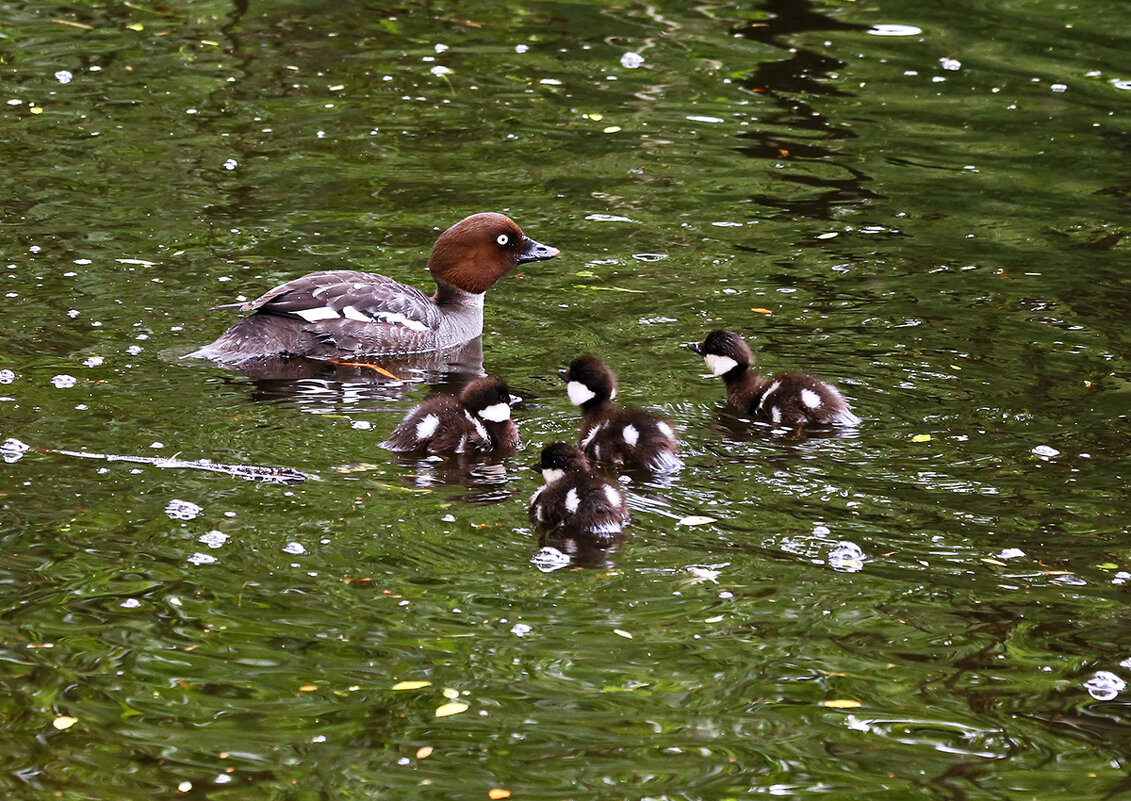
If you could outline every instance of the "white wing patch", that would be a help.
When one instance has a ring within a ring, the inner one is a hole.
[[[669,439],[674,442],[676,439],[674,431],[670,425],[665,421],[659,419],[656,423],[657,427],[661,432],[665,436]]]
[[[478,413],[480,417],[491,422],[500,423],[510,419],[510,405],[504,402],[501,402],[487,407],[483,409]]]
[[[806,388],[801,390],[800,396],[802,401],[805,406],[811,409],[818,409],[821,405],[821,399],[818,393]]]
[[[490,441],[490,438],[485,428],[482,423],[468,412],[465,412],[465,416],[474,426],[477,434],[484,440]]]
[[[392,324],[402,325],[414,331],[425,331],[427,326],[419,321],[411,319],[402,314],[393,312],[381,311],[374,312],[379,320],[379,321]]]
[[[340,314],[332,308],[328,307],[311,308],[293,312],[307,322],[315,322],[328,319],[338,319]]]
[[[580,504],[579,496],[576,488],[570,488],[565,497],[565,507],[568,513],[576,513]]]
[[[603,489],[610,504],[615,507],[619,507],[622,502],[622,496],[613,486],[606,484]]]
[[[343,316],[347,319],[366,323],[373,322],[371,318],[359,311],[353,305],[347,305],[342,310]]]
[[[737,361],[732,358],[726,356],[713,354],[708,354],[703,357],[706,365],[715,377],[719,377],[729,372],[737,366]]]
[[[432,436],[438,427],[439,419],[437,415],[429,414],[418,422],[416,428],[416,435],[418,439],[423,440]]]
[[[771,415],[773,422],[777,423],[781,421],[782,416],[780,407],[775,406],[771,408]]]
[[[598,433],[604,426],[604,421],[594,426],[585,437],[580,444],[582,449],[588,447]]]
[[[639,438],[639,432],[633,425],[629,424],[624,427],[623,432],[623,436],[626,443],[631,446],[635,446]]]
[[[769,396],[779,388],[780,382],[775,380],[763,394],[759,402],[758,410],[761,410]]]
[[[570,401],[574,406],[579,406],[594,398],[596,394],[581,382],[571,381],[567,385],[567,393]]]

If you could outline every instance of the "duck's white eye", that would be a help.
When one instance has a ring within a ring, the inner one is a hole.
[[[496,240],[499,245],[504,246],[508,244],[510,240],[507,234],[500,234]]]

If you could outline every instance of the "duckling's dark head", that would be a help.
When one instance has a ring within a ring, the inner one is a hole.
[[[570,400],[574,405],[581,406],[593,403],[602,403],[616,397],[616,378],[611,369],[601,361],[591,356],[583,356],[574,360],[567,370],[560,371],[559,375],[567,382],[567,392]]]
[[[562,442],[554,442],[544,447],[541,453],[538,467],[548,484],[560,478],[566,473],[579,471],[586,472],[591,468],[589,462],[584,454],[578,447]]]
[[[461,392],[459,397],[461,402],[472,414],[489,422],[501,423],[510,419],[510,406],[512,397],[507,384],[500,379],[488,377],[477,379],[469,383]]]
[[[709,333],[703,343],[693,343],[687,347],[702,356],[707,366],[715,377],[723,376],[737,368],[747,369],[753,362],[753,355],[746,343],[737,333],[723,330],[716,330]]]

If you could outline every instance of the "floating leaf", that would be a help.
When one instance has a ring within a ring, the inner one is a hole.
[[[192,788],[192,783],[188,781],[183,781],[178,784],[177,788],[178,792],[185,793],[189,792]]]
[[[705,623],[716,623],[720,622],[724,620],[724,616],[720,615],[719,616],[715,616],[704,620]]]
[[[762,307],[752,307],[751,310],[756,313],[767,315],[772,315],[773,313],[772,311],[766,308]]]
[[[820,701],[820,706],[838,709],[851,709],[858,708],[862,706],[861,702],[849,699],[832,699],[828,700]]]
[[[838,236],[838,232],[828,232],[820,234],[815,237],[820,240],[825,240],[834,238]]]
[[[396,684],[391,689],[395,691],[412,690],[420,689],[432,685],[431,681],[419,680],[411,680],[409,681],[403,681]]]
[[[1098,568],[1104,570],[1114,570],[1118,568],[1117,564],[1109,562],[1105,562],[1097,565]]]
[[[442,691],[442,695],[450,700],[454,700],[458,698],[460,694],[458,690],[451,688],[444,688]]]
[[[511,795],[511,791],[500,788],[492,788],[488,794],[489,798],[496,800],[509,798]]]
[[[52,724],[55,729],[62,731],[70,728],[78,722],[77,718],[66,716],[59,716],[53,720]]]
[[[460,702],[451,702],[440,706],[435,711],[435,717],[445,717],[458,714],[464,712],[469,708],[467,704]]]
[[[629,639],[633,639],[633,635],[626,631],[619,629],[614,629],[614,633],[622,637]]]
[[[140,23],[135,23],[125,26],[129,29],[135,31],[140,31],[144,30],[144,25]]]
[[[415,755],[417,759],[424,759],[430,756],[434,752],[434,748],[430,746],[423,746],[417,750]]]
[[[980,560],[986,563],[998,566],[1007,566],[1006,563],[996,559],[984,557]]]
[[[299,687],[299,692],[312,692],[317,690],[319,686],[312,684],[307,684]]]
[[[579,284],[574,287],[578,289],[605,291],[613,291],[631,293],[643,293],[643,290],[631,289],[614,286],[592,285]]]
[[[919,434],[912,436],[911,441],[917,443],[930,441],[933,437],[929,434]]]
[[[619,132],[623,129],[619,126],[609,126],[603,129],[603,133],[609,134]]]
[[[44,110],[43,107],[33,106],[28,110],[35,115],[42,114]]]
[[[696,526],[716,522],[716,518],[706,516],[694,515],[690,515],[678,520],[677,525]]]

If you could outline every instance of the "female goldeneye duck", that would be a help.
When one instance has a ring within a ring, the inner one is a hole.
[[[395,452],[416,452],[432,454],[458,454],[515,448],[519,441],[518,429],[510,417],[512,397],[506,384],[496,378],[480,378],[469,383],[457,397],[446,395],[432,397],[410,410],[383,446]]]
[[[452,348],[482,335],[484,293],[504,274],[519,264],[552,259],[560,251],[532,240],[507,216],[495,213],[480,213],[467,217],[442,233],[433,247],[427,265],[438,287],[433,297],[381,275],[346,270],[314,272],[276,287],[254,300],[215,308],[236,308],[254,313],[236,323],[214,342],[188,355],[230,364],[283,356],[298,356],[329,361],[376,355],[420,353]]]
[[[714,376],[724,378],[728,403],[742,413],[767,421],[789,425],[812,424],[842,426],[856,426],[861,421],[851,410],[848,403],[834,385],[806,373],[781,373],[769,379],[749,370],[755,358],[744,340],[733,332],[718,330],[711,332],[702,343],[693,343],[687,346],[703,357],[707,367]]]
[[[600,477],[592,472],[587,458],[579,448],[562,442],[555,442],[542,449],[538,467],[547,483],[532,496],[529,511],[530,520],[540,532],[553,532],[602,538],[614,538],[630,520],[624,492],[619,486]]]
[[[630,469],[641,469],[654,472],[671,472],[683,466],[676,454],[677,440],[673,427],[660,417],[639,408],[616,409],[611,403],[616,396],[616,378],[611,369],[597,358],[585,356],[575,359],[567,370],[558,373],[567,383],[567,393],[571,403],[582,408],[582,423],[579,444],[591,459]]]

